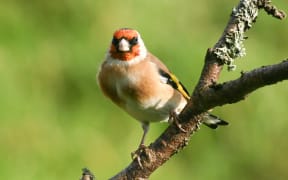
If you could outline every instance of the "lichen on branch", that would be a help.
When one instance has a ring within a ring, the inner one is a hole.
[[[215,44],[214,50],[215,56],[219,59],[221,63],[228,65],[228,71],[236,70],[236,66],[233,61],[237,58],[242,57],[246,55],[246,51],[244,47],[244,41],[246,38],[244,34],[245,31],[251,28],[257,17],[258,13],[257,0],[241,0],[238,6],[233,8],[231,15],[231,18],[233,26],[229,23],[222,37],[223,42]]]

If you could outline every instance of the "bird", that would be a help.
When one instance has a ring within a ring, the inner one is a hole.
[[[137,30],[130,28],[120,28],[114,32],[111,44],[102,63],[99,68],[97,75],[98,83],[103,94],[109,98],[117,105],[142,124],[143,134],[139,146],[144,146],[146,136],[151,122],[171,122],[171,119],[177,121],[177,115],[181,112],[188,102],[190,98],[188,91],[184,86],[162,61],[148,51],[140,34]],[[216,129],[220,125],[227,125],[229,123],[207,112],[203,121],[204,124],[213,129]]]

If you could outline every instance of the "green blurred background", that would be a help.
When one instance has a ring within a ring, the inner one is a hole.
[[[79,179],[82,167],[89,167],[95,174],[98,179],[108,179],[130,163],[130,153],[137,148],[142,132],[140,124],[105,98],[100,91],[95,80],[96,73],[110,43],[113,31],[121,27],[132,27],[140,32],[149,50],[162,59],[187,87],[191,91],[195,85],[203,64],[203,58],[208,47],[212,47],[221,35],[232,9],[239,2],[235,0],[207,0],[197,1],[180,0],[176,1],[166,0],[125,0],[121,1],[107,0],[2,0],[0,4],[0,138],[0,179],[25,180],[39,179],[43,180],[60,179],[64,180]],[[252,94],[245,100],[233,105],[227,105],[213,110],[215,114],[230,122],[230,126],[213,131],[203,126],[199,132],[194,135],[188,147],[172,158],[152,175],[150,179],[193,179],[197,180],[218,179],[288,179],[288,164],[286,156],[288,149],[287,133],[288,121],[288,104],[287,81],[275,85],[263,88]],[[245,43],[248,55],[236,61],[237,70],[233,72],[222,71],[221,82],[239,77],[242,70],[247,71],[259,66],[277,63],[288,57],[288,25],[287,20],[281,21],[272,18],[261,12],[256,24],[247,34],[249,38]],[[168,125],[163,123],[152,124],[147,143],[153,141]],[[279,8],[287,9],[287,0],[274,1]]]

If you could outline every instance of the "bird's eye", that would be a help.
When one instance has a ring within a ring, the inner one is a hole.
[[[131,46],[136,45],[138,43],[138,39],[139,38],[136,37],[132,38],[129,42]]]
[[[119,42],[119,39],[118,39],[114,37],[113,36],[112,43],[113,45],[117,46]]]

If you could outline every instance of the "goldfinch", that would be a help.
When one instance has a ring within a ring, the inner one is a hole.
[[[140,35],[136,30],[128,28],[123,28],[115,31],[110,47],[102,64],[97,75],[99,86],[103,93],[117,105],[137,120],[142,123],[142,127],[144,132],[139,146],[144,145],[145,137],[148,131],[150,122],[154,122],[167,121],[171,118],[171,114],[179,114],[187,103],[190,97],[188,92],[179,80],[168,69],[161,61],[147,50]],[[208,126],[214,129],[219,125],[225,125],[229,124],[213,115],[206,113],[208,114],[203,123]]]

